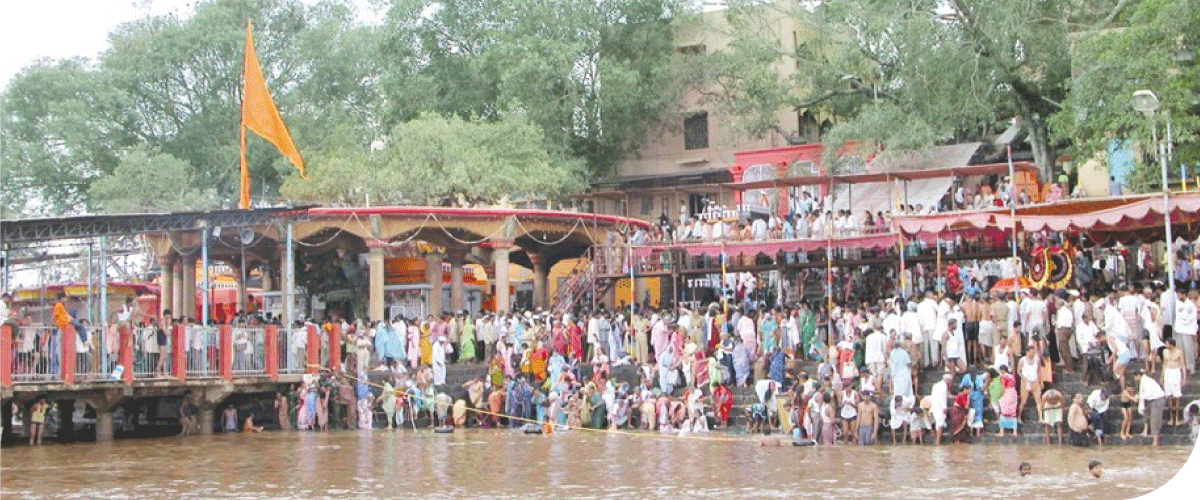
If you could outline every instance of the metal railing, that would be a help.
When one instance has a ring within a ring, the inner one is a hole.
[[[45,324],[17,325],[10,322],[0,326],[0,386],[9,387],[13,384],[60,383],[72,384],[113,383],[133,384],[135,380],[170,378],[182,380],[219,378],[229,380],[235,377],[293,375],[318,371],[320,366],[335,368],[340,365],[339,346],[331,344],[339,330],[324,332],[316,324],[290,330],[281,330],[274,326],[234,327],[227,325],[177,325],[170,331],[159,332],[157,324],[132,328],[123,325],[111,325],[86,330],[81,337],[69,326],[66,334],[54,326]]]
[[[110,366],[117,360],[115,355],[109,355],[108,366],[101,366],[104,358],[101,351],[108,348],[107,340],[112,337],[114,341],[120,340],[115,328],[108,329],[101,327],[85,329],[83,334],[77,332],[75,340],[75,382],[84,382],[109,378]],[[114,349],[120,347],[120,342],[114,343]]]
[[[295,327],[280,330],[278,342],[278,374],[301,374],[306,373],[308,330],[304,327]]]
[[[216,326],[186,325],[185,329],[186,355],[186,377],[191,378],[206,378],[219,376],[220,362],[220,347],[218,330]]]
[[[265,373],[265,328],[261,326],[245,327],[237,326],[232,328],[232,339],[233,357],[232,374],[237,375],[261,375]]]
[[[60,352],[58,340],[59,334],[53,325],[33,324],[17,326],[13,347],[12,376],[13,381],[48,381],[61,379],[60,365]]]
[[[161,378],[168,377],[171,372],[172,362],[171,354],[173,346],[169,332],[160,332],[157,326],[145,326],[134,329],[134,339],[135,355],[133,361],[133,378]]]

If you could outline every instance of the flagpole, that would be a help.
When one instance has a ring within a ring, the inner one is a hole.
[[[239,138],[240,166],[239,185],[240,183],[239,209],[249,209],[249,204],[250,200],[249,193],[249,180],[247,160],[246,141],[246,129],[244,125],[239,122]]]
[[[246,93],[244,87],[241,96],[239,123],[239,158],[240,162],[239,185],[239,209],[245,210],[249,208],[250,203],[249,188],[249,180],[247,158],[245,115],[245,107]],[[252,47],[252,20],[247,18],[244,53],[243,76],[243,86],[245,85],[246,75],[246,67],[249,63]]]

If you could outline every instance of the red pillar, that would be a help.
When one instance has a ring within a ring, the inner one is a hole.
[[[171,339],[172,373],[173,377],[181,381],[186,380],[186,356],[187,350],[185,330],[183,324],[175,324],[171,333],[172,337]]]
[[[67,384],[75,384],[75,361],[77,337],[77,333],[73,325],[68,324],[65,329],[59,329],[60,341],[60,368],[62,381]]]
[[[320,352],[320,341],[317,332],[317,326],[310,323],[307,327],[308,333],[308,338],[306,350],[306,354],[307,358],[306,363],[307,372],[315,374],[319,372]]]
[[[278,364],[279,360],[278,341],[279,328],[275,325],[267,325],[264,331],[264,366],[266,374],[271,381],[278,381]]]
[[[131,329],[128,325],[121,325],[118,330],[120,338],[119,361],[123,367],[123,379],[126,384],[132,384],[133,380],[133,335]]]
[[[232,363],[233,357],[232,334],[232,327],[228,324],[221,324],[218,329],[219,335],[219,372],[220,378],[227,381],[232,380]]]
[[[341,355],[341,341],[342,333],[339,324],[335,323],[332,328],[329,334],[329,367],[332,371],[336,372],[341,370],[341,365],[340,361]]]
[[[12,388],[13,347],[14,329],[11,324],[5,323],[0,326],[0,387],[8,388]]]

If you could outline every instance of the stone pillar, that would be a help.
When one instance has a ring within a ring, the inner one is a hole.
[[[465,249],[457,249],[448,254],[451,265],[451,301],[450,308],[456,314],[465,309],[464,300],[463,280],[464,274],[464,266],[466,251]]]
[[[384,299],[385,266],[384,253],[384,248],[372,241],[368,241],[369,253],[368,257],[369,273],[368,306],[368,316],[373,322],[384,319],[385,304]]]
[[[444,309],[442,297],[443,287],[443,278],[442,269],[443,255],[435,252],[426,255],[426,264],[427,280],[430,287],[429,296],[427,302],[430,314],[439,318]]]
[[[237,306],[237,311],[242,312],[247,311],[246,290],[246,284],[241,272],[244,262],[239,259],[235,266],[233,266],[236,274],[237,288],[236,286],[237,294],[236,302]]]
[[[271,291],[275,289],[270,270],[274,267],[276,267],[274,262],[268,262],[263,265],[261,275],[261,289],[264,291]]]
[[[280,274],[280,278],[277,283],[274,283],[274,290],[280,292],[280,304],[277,315],[283,320],[285,310],[283,306],[284,293],[283,292],[284,287],[287,282],[286,277],[288,272],[287,268],[286,249],[286,239],[279,245],[278,252],[280,257],[277,263],[277,268]],[[293,321],[297,318],[293,317]]]
[[[215,405],[205,403],[201,404],[198,404],[198,432],[202,435],[210,435],[214,433],[214,417]]]
[[[173,302],[175,294],[174,287],[174,259],[169,256],[162,256],[158,258],[161,271],[160,278],[160,303],[159,307],[160,315],[167,310],[171,310],[173,316],[175,314],[173,307]]]
[[[183,312],[183,265],[181,259],[174,259],[170,269],[173,276],[172,281],[172,289],[170,306],[173,312],[175,318],[179,318],[189,316]]]
[[[69,443],[75,441],[73,419],[75,404],[75,400],[56,400],[60,424],[57,432],[55,438],[59,443]]]
[[[493,242],[493,261],[495,268],[494,284],[495,286],[495,305],[497,313],[503,313],[510,312],[509,267],[509,253],[512,247],[511,242]]]
[[[527,253],[532,266],[534,275],[533,288],[533,306],[545,309],[548,307],[548,270],[546,263],[541,255],[534,253]]]
[[[96,421],[95,425],[96,433],[96,441],[110,441],[114,439],[114,433],[113,414],[112,410],[107,410],[96,408]]]
[[[16,403],[12,400],[6,400],[0,403],[0,420],[6,424],[0,427],[0,443],[4,446],[12,446],[16,441],[16,436],[13,432],[11,424],[14,410],[12,409]]]
[[[188,256],[183,258],[182,273],[181,308],[181,316],[197,318],[197,323],[201,322],[195,309],[196,301],[196,270],[197,258],[194,256]]]

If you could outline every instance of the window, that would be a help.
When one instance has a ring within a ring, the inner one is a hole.
[[[641,209],[640,211],[641,215],[648,215],[652,212],[653,198],[649,196],[641,198]]]
[[[708,128],[708,114],[705,112],[698,112],[684,118],[684,141],[685,150],[690,150],[705,149],[709,147]]]

